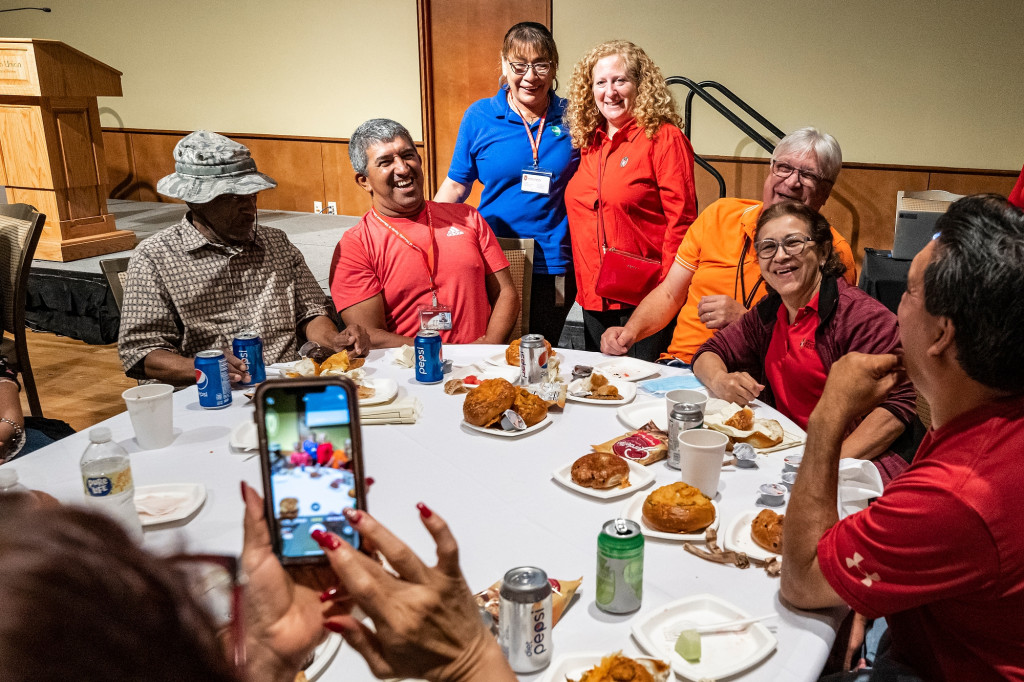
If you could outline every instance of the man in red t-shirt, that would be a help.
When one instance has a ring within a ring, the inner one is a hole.
[[[1024,213],[996,195],[977,195],[956,201],[936,225],[939,235],[914,258],[898,313],[905,356],[849,354],[833,365],[821,399],[809,418],[805,454],[786,514],[781,593],[793,606],[810,609],[845,604],[870,617],[886,616],[892,643],[877,657],[874,674],[908,674],[930,680],[1024,680],[1024,505],[1024,465],[1024,353]],[[931,407],[932,425],[909,468],[895,478],[879,499],[863,511],[841,520],[836,516],[837,467],[845,424],[876,406],[900,380],[905,370]]]
[[[360,125],[349,142],[349,153],[359,186],[371,195],[372,208],[357,225],[344,233],[334,252],[329,281],[333,300],[346,324],[359,324],[367,329],[373,348],[412,344],[423,319],[428,328],[438,329],[444,343],[505,343],[519,313],[520,301],[509,270],[509,265],[493,232],[474,207],[425,201],[421,159],[406,128],[389,119],[373,119]]]

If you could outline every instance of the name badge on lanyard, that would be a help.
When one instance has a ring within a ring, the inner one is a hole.
[[[450,307],[446,305],[437,303],[435,299],[434,304],[429,306],[423,305],[419,306],[418,309],[420,324],[420,328],[426,330],[447,331],[452,329],[452,311]]]
[[[553,173],[537,166],[522,169],[521,191],[542,194],[546,195],[550,194],[550,189]]]
[[[522,114],[509,97],[509,104],[519,115],[526,131],[532,151],[533,164],[523,169],[521,176],[521,191],[549,195],[553,172],[540,167],[538,162],[539,156],[539,147],[544,130],[547,115],[540,117],[536,139]]]

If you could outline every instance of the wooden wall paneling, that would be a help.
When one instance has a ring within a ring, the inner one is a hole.
[[[446,174],[463,114],[472,102],[496,94],[500,72],[500,51],[502,40],[509,27],[521,21],[535,21],[551,27],[551,0],[417,0],[420,22],[421,72],[424,113],[423,119],[428,175],[427,194],[433,196]],[[452,49],[453,41],[457,41],[457,49]]]
[[[146,133],[132,132],[130,144],[132,153],[132,165],[135,171],[134,184],[125,190],[134,196],[129,197],[135,200],[181,203],[180,200],[168,198],[157,193],[156,186],[158,180],[174,171],[173,148],[183,135],[178,134]]]
[[[1018,174],[1008,175],[975,174],[961,173],[931,172],[929,178],[928,189],[936,189],[964,195],[980,193],[994,193],[1006,196],[1013,190]]]
[[[136,176],[131,145],[132,137],[130,133],[119,130],[102,130],[102,137],[104,146],[108,179],[108,198],[117,199],[138,200],[137,189],[134,185]]]
[[[232,136],[236,140],[249,148],[260,172],[267,174],[278,183],[276,188],[260,192],[260,206],[281,210],[311,212],[315,201],[324,201],[324,176],[320,142],[300,140],[263,139]]]
[[[339,215],[361,216],[370,209],[371,204],[370,195],[357,185],[354,176],[355,174],[348,156],[348,142],[329,143],[325,142],[321,145],[325,202],[337,201]],[[423,153],[422,146],[418,145],[418,150]]]

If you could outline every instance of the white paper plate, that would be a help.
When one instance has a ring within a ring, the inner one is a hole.
[[[508,367],[513,366],[508,364],[506,360],[506,356],[504,351],[503,351],[485,359],[485,362],[491,365]]]
[[[338,633],[330,633],[326,639],[315,649],[313,661],[304,671],[307,680],[311,682],[321,676],[333,660],[344,640]]]
[[[254,452],[258,450],[258,433],[256,424],[253,418],[248,418],[235,425],[232,429],[229,436],[229,444],[232,449],[241,452]]]
[[[629,467],[629,486],[624,488],[598,489],[581,486],[573,482],[571,476],[573,462],[553,472],[552,477],[555,481],[569,489],[599,499],[610,499],[633,493],[645,487],[655,480],[654,473],[647,467],[624,459]]]
[[[559,656],[551,664],[540,682],[564,682],[568,679],[579,680],[583,674],[599,664],[604,657],[611,655],[615,651],[605,652],[583,652]],[[648,658],[645,656],[638,656],[624,651],[623,655],[632,658]]]
[[[665,399],[637,401],[619,408],[616,413],[619,419],[631,429],[638,429],[649,422],[653,420],[660,430],[667,430],[667,403]]]
[[[285,371],[294,368],[301,360],[282,363],[274,363],[266,366],[265,368],[268,378],[272,376],[283,376]]]
[[[510,438],[515,438],[525,436],[536,432],[548,426],[552,421],[550,416],[546,416],[542,421],[522,431],[505,431],[499,428],[491,428],[476,426],[468,423],[463,419],[462,426],[470,430],[486,434],[492,436]]]
[[[138,513],[142,527],[179,521],[188,517],[201,507],[208,495],[205,486],[201,484],[157,484],[159,485],[142,486],[135,488],[135,496],[136,502],[148,496],[155,496],[172,495],[181,497],[182,501],[167,512],[157,515]]]
[[[715,518],[709,526],[695,533],[683,534],[664,532],[653,529],[644,522],[642,512],[642,507],[645,500],[650,493],[646,491],[641,491],[632,497],[622,510],[622,516],[639,524],[644,535],[648,537],[684,542],[702,542],[706,540],[705,533],[708,528],[717,530],[720,523],[720,511],[717,504],[712,499],[711,503],[715,509]]]
[[[756,509],[747,511],[732,519],[727,528],[724,535],[720,536],[724,546],[727,550],[740,551],[755,559],[766,560],[771,557],[776,557],[781,561],[781,555],[769,551],[759,546],[753,539],[751,533],[751,527],[754,519],[761,510]]]
[[[632,632],[640,646],[651,655],[669,660],[676,674],[689,680],[720,679],[737,674],[761,662],[776,648],[777,640],[762,623],[755,623],[737,632],[701,635],[702,655],[699,663],[690,663],[674,651],[674,639],[670,642],[666,634],[681,631],[683,621],[698,625],[710,625],[750,617],[749,613],[713,595],[700,593],[669,604],[640,621],[634,622]]]
[[[658,365],[629,357],[622,357],[609,360],[597,364],[593,367],[611,378],[634,382],[644,379],[659,373],[660,369]]]
[[[358,400],[358,404],[363,406],[375,405],[385,403],[393,399],[397,395],[398,389],[398,385],[396,380],[391,378],[364,378],[362,382],[364,386],[375,389],[375,394],[371,397]]]
[[[463,379],[468,376],[475,376],[482,381],[487,379],[502,378],[510,382],[516,382],[519,377],[519,368],[505,364],[497,365],[489,363],[483,363],[479,365],[476,364],[455,368],[449,376],[449,379]]]
[[[578,379],[568,384],[566,399],[572,401],[583,403],[608,406],[615,405],[623,405],[629,403],[635,398],[637,391],[636,384],[629,381],[610,379],[609,384],[615,386],[621,397],[620,399],[610,400],[604,400],[587,397],[577,397],[572,395],[573,390],[579,390],[585,380],[583,379]]]

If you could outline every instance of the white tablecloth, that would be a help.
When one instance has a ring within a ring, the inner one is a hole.
[[[626,431],[614,407],[569,403],[563,412],[552,412],[553,424],[536,433],[515,440],[483,435],[460,426],[463,397],[446,395],[440,385],[417,385],[410,370],[391,365],[386,351],[373,351],[367,360],[367,377],[395,377],[402,395],[414,394],[424,402],[424,413],[416,425],[367,426],[362,430],[367,474],[376,480],[369,494],[368,508],[430,563],[435,547],[419,520],[415,504],[421,500],[447,520],[460,544],[462,567],[472,589],[479,590],[498,580],[509,567],[535,564],[557,579],[584,578],[577,598],[553,632],[554,656],[581,651],[640,653],[630,634],[630,623],[670,601],[705,591],[723,597],[754,615],[777,612],[778,649],[764,662],[734,680],[816,680],[833,641],[842,609],[811,613],[797,611],[779,602],[778,581],[756,568],[743,569],[706,562],[685,552],[680,543],[648,539],[646,545],[643,604],[638,613],[615,617],[598,610],[594,603],[596,540],[603,522],[616,517],[630,496],[602,501],[567,490],[550,478],[552,472],[588,452],[588,444],[603,442]],[[169,448],[140,452],[126,412],[103,422],[131,454],[136,486],[160,483],[202,482],[209,492],[205,506],[185,525],[146,532],[146,546],[159,550],[240,552],[243,508],[239,493],[240,479],[261,490],[258,458],[233,452],[227,443],[231,427],[253,416],[253,406],[236,390],[232,406],[218,411],[200,408],[195,386],[174,394],[176,440]],[[10,464],[25,485],[51,493],[63,502],[74,503],[83,499],[77,461],[89,441],[84,431]],[[799,453],[797,448],[760,457],[760,469],[723,471],[720,486],[721,535],[734,516],[754,508],[759,484],[778,481],[784,455]],[[373,679],[361,658],[345,645],[320,680],[356,681]],[[446,346],[444,355],[457,363],[478,362],[504,349],[497,346]],[[604,359],[599,355],[559,349],[564,375],[575,363],[593,364]],[[679,480],[679,472],[660,462],[651,466],[658,480],[645,490]],[[791,422],[776,414],[788,432],[800,432]],[[662,377],[679,371],[659,366]],[[636,400],[653,399],[640,393]]]

